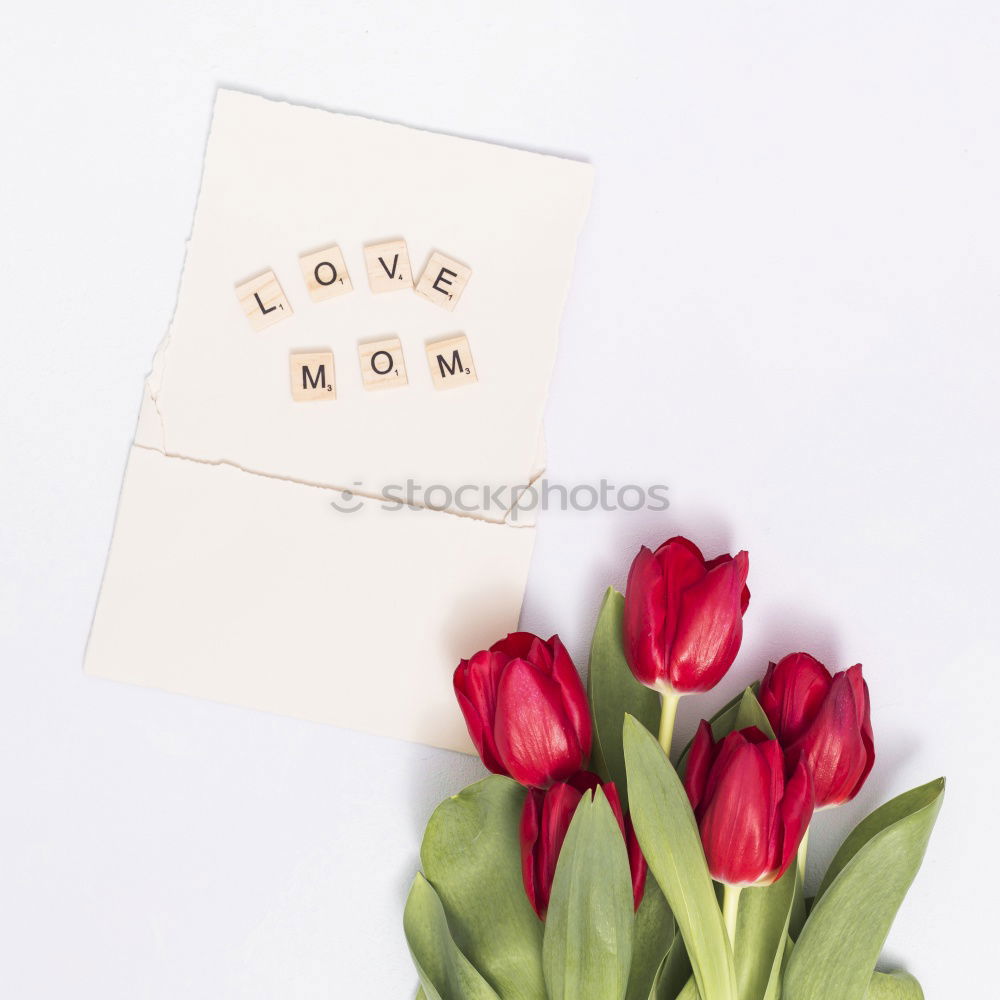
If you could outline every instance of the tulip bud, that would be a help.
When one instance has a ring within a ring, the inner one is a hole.
[[[744,551],[706,561],[695,544],[680,536],[663,543],[654,553],[644,546],[635,558],[630,569],[625,596],[623,636],[626,660],[638,681],[665,694],[682,694],[710,690],[726,674],[738,652],[742,637],[742,618],[751,597],[747,586],[748,554]]]
[[[870,711],[870,698],[860,663],[833,676],[818,660],[806,653],[794,653],[770,664],[760,687],[759,700],[779,740],[789,756],[803,755],[811,771],[817,808],[844,803],[853,798],[864,784],[873,766],[875,757]]]
[[[528,899],[539,918],[545,920],[559,854],[575,811],[584,794],[591,794],[600,785],[616,817],[625,839],[630,867],[634,904],[637,910],[644,894],[647,866],[629,817],[623,816],[619,795],[613,781],[601,785],[598,776],[588,772],[580,772],[567,783],[557,783],[545,791],[530,789],[521,812],[520,836],[523,882]]]
[[[529,633],[514,633],[460,664],[454,673],[454,689],[472,739],[485,766],[495,773],[504,774],[529,787],[545,788],[557,781],[568,779],[587,764],[591,748],[592,732],[588,701],[580,676],[557,635],[545,641]]]
[[[813,814],[812,775],[801,756],[787,772],[781,746],[754,726],[732,733],[716,744],[709,724],[702,720],[689,754],[684,783],[697,821],[710,873],[714,879],[735,886],[769,884],[780,878],[794,858]]]

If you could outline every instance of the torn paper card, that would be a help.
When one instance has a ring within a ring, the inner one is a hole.
[[[517,627],[535,529],[506,523],[502,513],[386,504],[385,489],[408,481],[449,490],[526,485],[541,471],[541,418],[577,239],[586,213],[593,172],[584,164],[221,91],[218,95],[196,215],[173,323],[156,356],[147,384],[86,659],[87,673],[458,749],[470,748],[449,678],[458,660]],[[450,345],[436,359],[431,344]]]

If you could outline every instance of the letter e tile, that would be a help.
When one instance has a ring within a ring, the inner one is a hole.
[[[291,354],[290,359],[290,375],[292,396],[295,401],[336,400],[334,362],[332,353],[326,353],[311,353]]]
[[[369,283],[372,293],[389,292],[412,288],[412,276],[406,244],[404,240],[396,240],[364,247],[364,252]]]
[[[300,265],[307,288],[313,301],[319,302],[351,292],[353,288],[340,248],[334,245],[313,253],[300,256]]]
[[[454,310],[472,274],[471,269],[439,253],[435,252],[431,257],[415,289],[416,293],[427,300],[449,311]]]
[[[407,376],[401,344],[399,338],[388,338],[375,342],[358,344],[358,349],[363,385],[366,390],[374,390],[398,387],[407,385]]]
[[[236,295],[253,331],[261,331],[293,314],[292,310],[273,271],[269,270],[262,274],[236,287]]]
[[[447,389],[478,381],[475,367],[466,336],[460,335],[426,345],[426,351],[433,383],[436,389]]]

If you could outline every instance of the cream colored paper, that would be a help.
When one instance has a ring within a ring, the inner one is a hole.
[[[200,195],[175,316],[149,376],[85,666],[93,674],[459,749],[469,744],[449,686],[456,660],[516,627],[535,529],[504,523],[503,511],[467,515],[431,510],[387,510],[379,499],[358,500],[359,511],[345,515],[330,505],[347,488],[366,498],[403,484],[488,487],[526,485],[540,470],[542,412],[577,238],[589,200],[592,170],[584,164],[221,91],[218,95]],[[363,246],[404,237],[415,277],[435,250],[470,266],[473,275],[454,311],[437,308],[410,290],[372,295],[365,272]],[[432,388],[423,345],[458,333],[467,335],[480,381],[443,393]],[[290,353],[328,350],[335,354],[337,401],[294,403],[287,384]],[[252,331],[233,291],[236,285],[265,270],[274,270],[294,314],[262,331]],[[390,392],[366,392],[357,361],[358,342],[399,336],[410,384]],[[324,302],[312,302],[300,274],[299,255],[336,243],[341,249],[355,290]]]

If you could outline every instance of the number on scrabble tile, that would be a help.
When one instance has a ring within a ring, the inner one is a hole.
[[[273,271],[269,270],[235,287],[236,295],[253,331],[261,331],[292,315],[292,310]]]
[[[477,382],[477,375],[467,338],[463,333],[447,339],[428,344],[426,350],[432,381],[436,389],[447,389]]]
[[[353,288],[340,246],[333,245],[327,248],[300,256],[300,264],[305,282],[311,298],[316,302],[324,301],[351,292]]]
[[[365,246],[364,251],[369,284],[372,292],[377,294],[412,288],[412,276],[406,243],[403,239]]]
[[[336,400],[334,360],[331,352],[293,354],[290,357],[290,379],[293,401]]]
[[[454,310],[468,283],[472,273],[470,268],[435,251],[431,256],[425,269],[415,289],[416,293],[427,300],[449,311]]]
[[[366,390],[375,390],[399,387],[407,385],[407,374],[400,339],[393,337],[374,342],[358,344],[358,351],[363,385]]]

